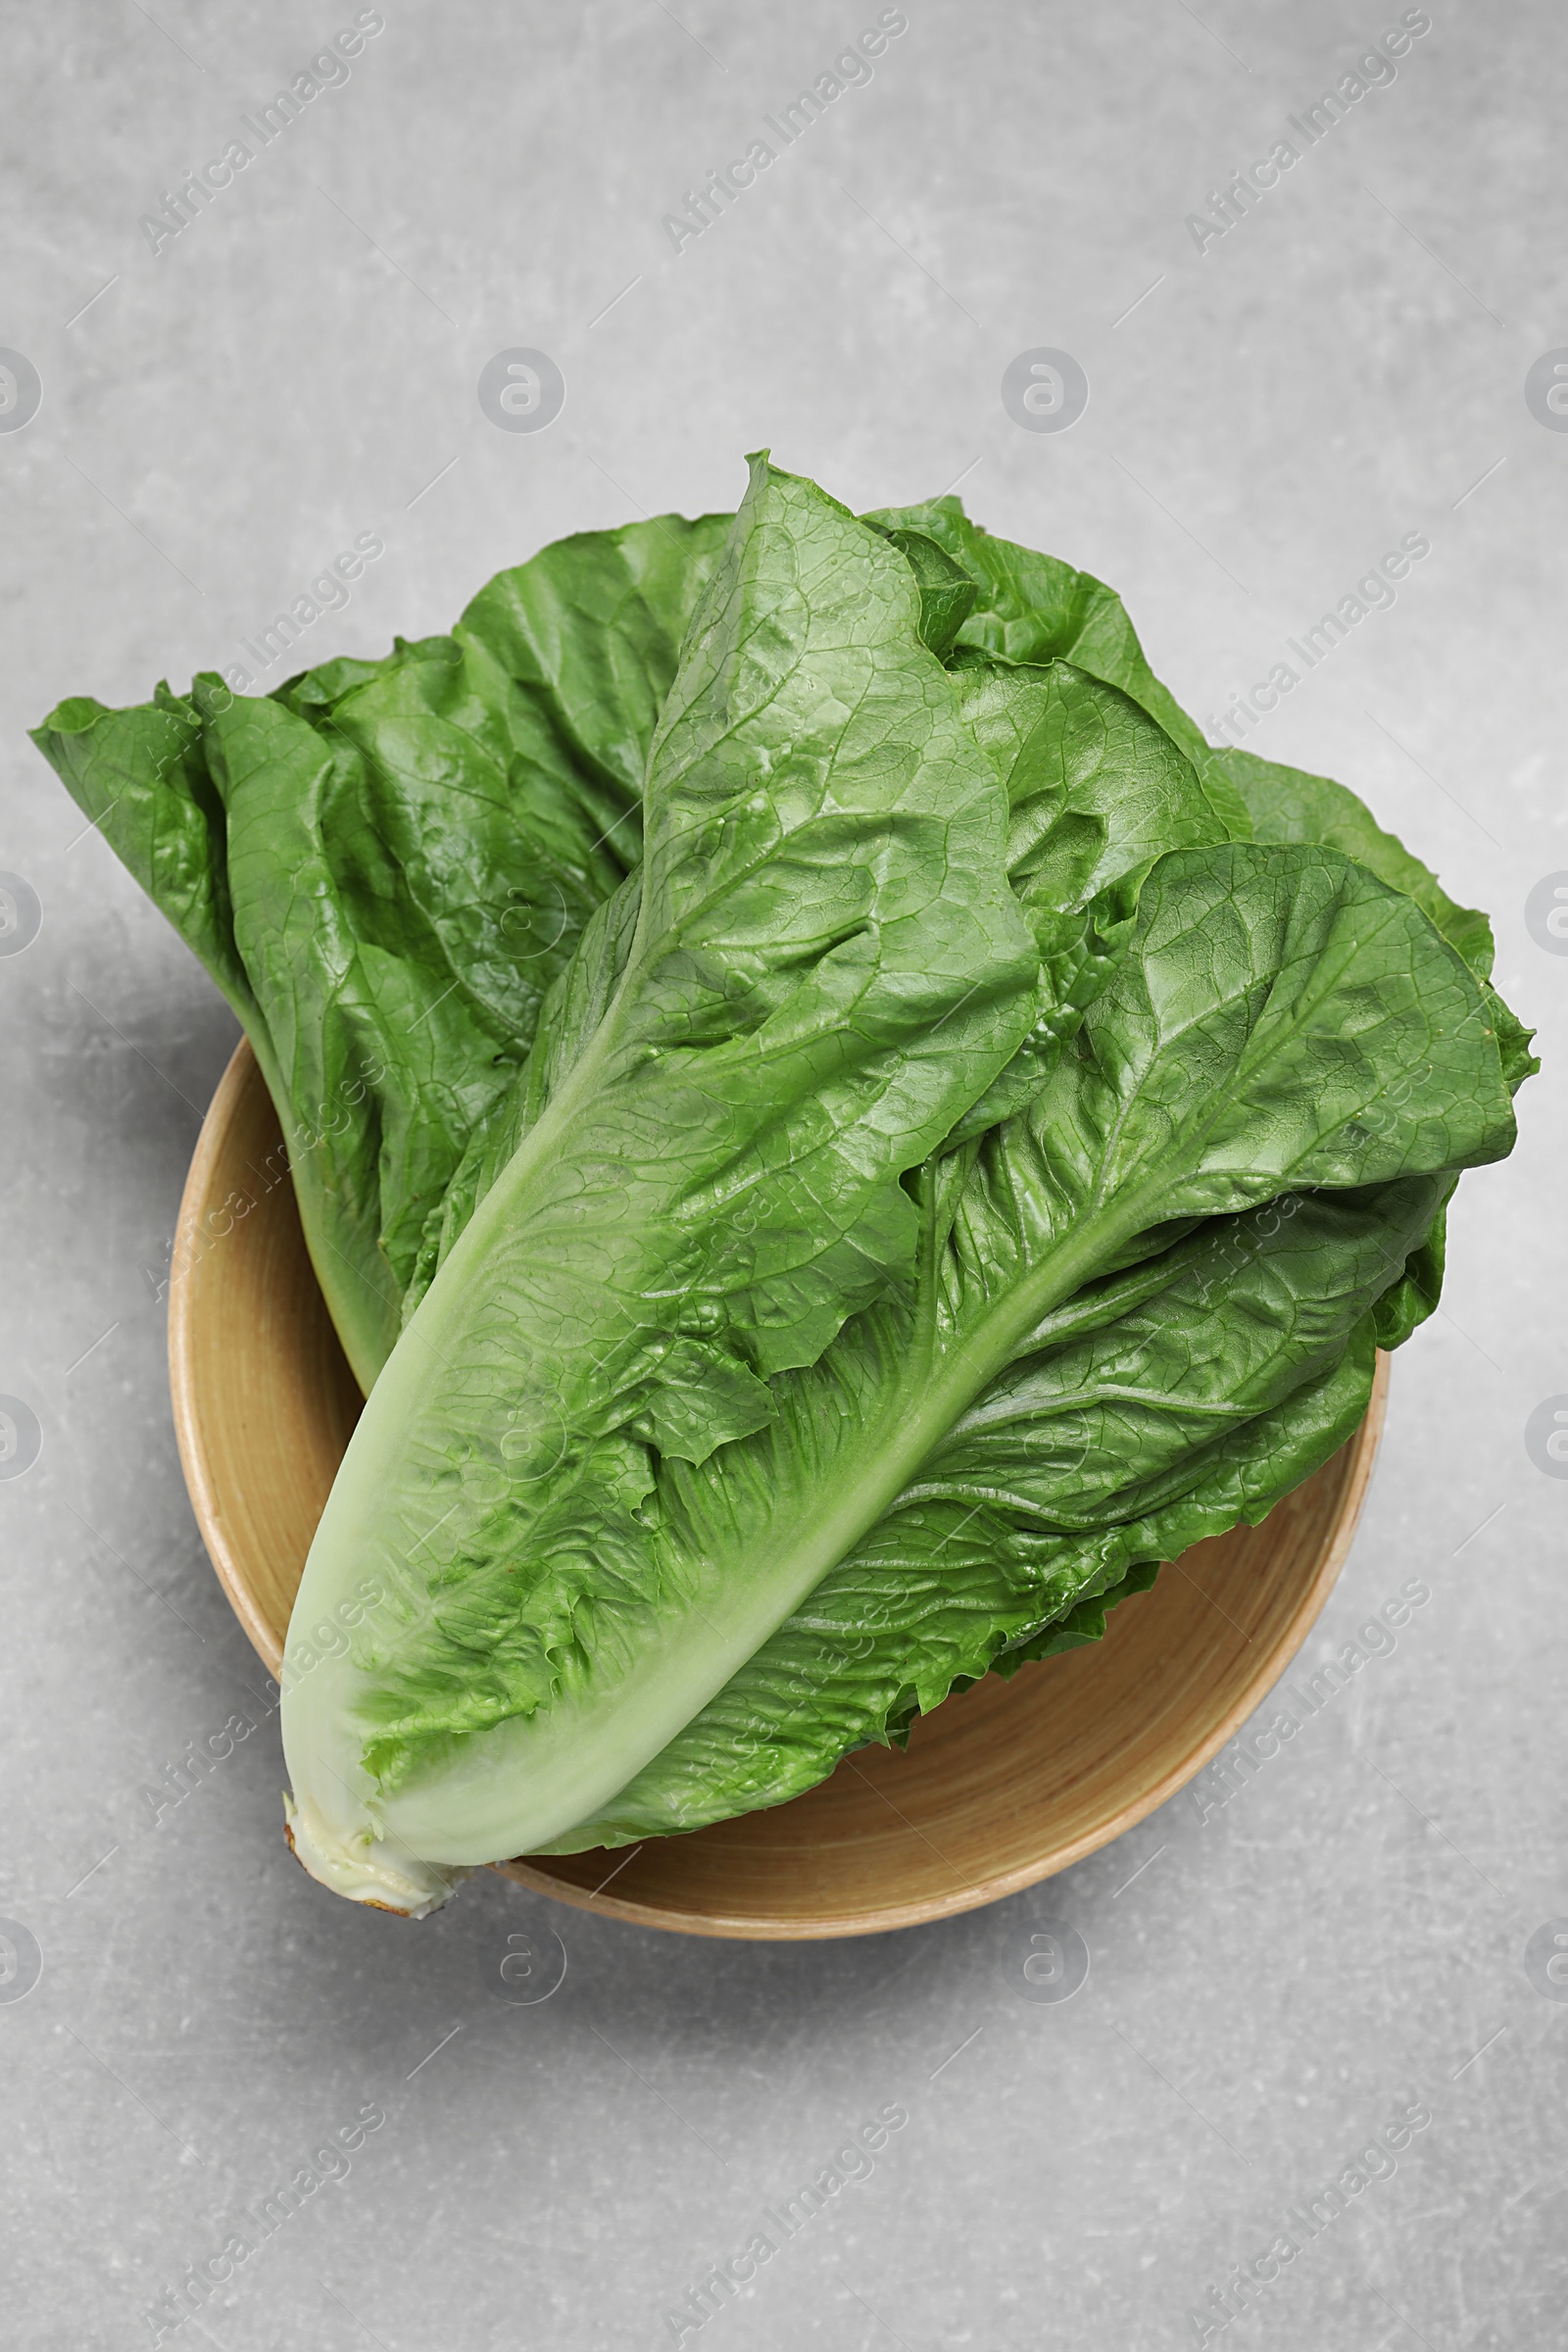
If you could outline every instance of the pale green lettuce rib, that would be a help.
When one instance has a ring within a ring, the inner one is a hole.
[[[550,1033],[550,1095],[436,1276],[360,1422],[321,1522],[297,1605],[307,1623],[367,1573],[386,1589],[385,1650],[365,1668],[328,1660],[285,1689],[283,1723],[302,1850],[334,1868],[378,1818],[412,1851],[443,1864],[512,1849],[517,1787],[509,1749],[527,1710],[570,1711],[569,1682],[613,1677],[630,1622],[639,1629],[637,1689],[617,1689],[617,1737],[662,1744],[690,1710],[680,1677],[661,1672],[662,1631],[708,1643],[715,1688],[775,1621],[771,1584],[754,1579],[759,1616],[719,1631],[678,1606],[668,1567],[646,1548],[651,1446],[698,1461],[771,1419],[770,1377],[815,1359],[852,1313],[912,1271],[919,1222],[899,1178],[940,1143],[1013,1054],[1040,1007],[1040,954],[1006,880],[1006,799],[994,765],[963,725],[951,682],[917,638],[918,595],[905,560],[820,492],[760,463],[688,641],[649,760],[643,864],[585,940],[586,963],[614,929],[607,987],[573,998],[576,1026]],[[431,1790],[456,1736],[496,1748],[497,1769],[467,1774],[462,1824]],[[578,1760],[552,1795],[534,1772],[530,1803],[579,1810]],[[375,1720],[367,1772],[353,1716]],[[619,1771],[612,1740],[586,1769]]]

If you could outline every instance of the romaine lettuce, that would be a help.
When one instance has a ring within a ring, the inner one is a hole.
[[[945,675],[921,641],[918,584],[906,559],[807,485],[761,466],[694,625],[650,756],[643,864],[586,932],[577,966],[545,1012],[513,1146],[414,1315],[353,1439],[305,1573],[304,1621],[368,1572],[388,1596],[364,1646],[284,1685],[297,1850],[329,1882],[421,1906],[457,1868],[522,1850],[598,1843],[771,1802],[1043,1630],[1174,1543],[1261,1511],[1336,1444],[1365,1402],[1376,1302],[1399,1278],[1454,1169],[1502,1155],[1513,1138],[1510,1100],[1482,987],[1413,901],[1333,849],[1227,841],[1189,765],[1122,695],[1060,669],[1010,671],[1006,728],[975,732],[972,673]],[[818,1670],[793,1745],[778,1715],[803,1624],[849,1593],[857,1671]],[[1226,1272],[1237,1218],[1281,1204]],[[933,1638],[920,1592],[967,1626]],[[1159,852],[1162,819],[1198,838]],[[984,1606],[963,1575],[991,1562]]]
[[[421,1911],[468,1865],[518,1850],[622,1842],[781,1801],[973,1679],[1098,1636],[1106,1610],[1193,1541],[1263,1514],[1343,1441],[1365,1408],[1375,1357],[1433,1310],[1456,1172],[1506,1152],[1529,1038],[1490,989],[1491,934],[1340,786],[1208,745],[1149,669],[1120,601],[1089,575],[980,531],[952,498],[857,520],[820,491],[759,461],[742,513],[568,539],[489,585],[449,636],[307,673],[264,701],[235,702],[214,678],[131,712],[67,703],[35,739],[219,979],[250,1031],[289,1133],[307,1239],[368,1403],[318,1535],[296,1614],[306,1624],[370,1571],[386,1598],[350,1656],[287,1664],[283,1716],[301,1858],[342,1891]]]

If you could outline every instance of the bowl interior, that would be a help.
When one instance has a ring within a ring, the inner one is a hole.
[[[1104,1642],[975,1687],[916,1724],[906,1752],[869,1748],[845,1759],[827,1782],[786,1805],[631,1850],[518,1859],[499,1866],[514,1880],[572,1903],[689,1933],[775,1939],[884,1931],[962,1910],[1045,1879],[1117,1836],[1179,1788],[1223,1744],[1283,1671],[1322,1606],[1351,1542],[1381,1427],[1388,1374],[1382,1359],[1369,1412],[1356,1436],[1255,1529],[1236,1529],[1164,1568],[1154,1589],[1111,1611]],[[273,1106],[248,1045],[239,1046],[206,1118],[182,1204],[171,1288],[171,1368],[176,1433],[193,1506],[220,1578],[255,1647],[274,1675],[310,1542],[361,1405],[359,1391],[339,1348],[303,1240]]]

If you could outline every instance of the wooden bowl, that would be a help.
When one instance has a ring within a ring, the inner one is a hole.
[[[1256,1528],[1201,1544],[1162,1571],[1155,1589],[1115,1608],[1102,1642],[976,1686],[916,1724],[907,1751],[861,1749],[820,1786],[785,1805],[622,1852],[521,1858],[496,1866],[515,1882],[581,1907],[685,1933],[750,1938],[815,1938],[883,1931],[956,1913],[1035,1884],[1117,1838],[1179,1789],[1235,1733],[1285,1669],[1320,1611],[1350,1545],[1386,1409],[1387,1358],[1381,1358],[1369,1412],[1353,1439]],[[362,1402],[307,1257],[273,1106],[248,1045],[241,1043],[220,1084],[201,1133],[182,1200],[170,1291],[171,1376],[177,1441],[194,1510],[221,1584],[256,1649],[275,1676],[306,1552]]]

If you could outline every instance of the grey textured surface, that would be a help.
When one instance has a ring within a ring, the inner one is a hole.
[[[0,444],[5,616],[0,862],[37,893],[39,935],[1,963],[6,1223],[1,1386],[37,1413],[42,1453],[0,1489],[4,1592],[0,1911],[37,1939],[0,1956],[7,2341],[74,2351],[155,2342],[147,2312],[368,2101],[386,2119],[169,2342],[329,2352],[667,2344],[666,2310],[885,2104],[908,2113],[882,2152],[700,2334],[745,2348],[1161,2347],[1204,2340],[1190,2315],[1409,2102],[1433,2121],[1267,2287],[1236,2335],[1287,2351],[1555,2346],[1568,2294],[1568,2002],[1525,1945],[1568,1905],[1562,1484],[1526,1453],[1527,1417],[1568,1385],[1562,1203],[1568,961],[1524,917],[1531,888],[1568,864],[1561,561],[1568,439],[1526,409],[1526,370],[1568,338],[1558,133],[1568,81],[1558,11],[1433,4],[1434,29],[1240,223],[1200,253],[1183,219],[1401,16],[1370,5],[911,6],[909,29],[714,226],[673,253],[660,219],[879,13],[841,5],[396,5],[352,69],[155,259],[137,219],[355,15],[285,6],[10,6],[4,343],[38,368],[43,408]],[[220,664],[361,529],[388,550],[303,659],[443,627],[490,572],[567,529],[735,502],[744,451],[762,443],[858,507],[961,487],[982,520],[1094,569],[1124,592],[1157,671],[1206,718],[1409,531],[1433,553],[1255,731],[1258,750],[1344,777],[1499,929],[1499,985],[1542,1034],[1516,1157],[1461,1188],[1446,1308],[1397,1360],[1385,1454],[1354,1554],[1306,1657],[1330,1655],[1409,1578],[1431,1588],[1403,1633],[1226,1806],[1190,1792],[1064,1879],[946,1926],[853,1944],[771,1948],[657,1936],[481,1884],[419,1931],[328,1899],[285,1855],[272,1720],[154,1829],[141,1790],[261,1689],[192,1526],[170,1429],[160,1291],[184,1165],[234,1032],[212,988],[33,755],[22,732],[67,692],[123,701]],[[484,362],[520,344],[558,361],[567,405],[545,433],[496,431],[474,395]],[[1041,344],[1070,351],[1092,389],[1072,431],[1020,431],[998,391],[1007,362]],[[486,1988],[510,1931],[564,1937],[568,1973],[548,2002],[509,2006]],[[1019,1998],[1031,1933],[1070,1921],[1094,1965],[1067,2004]]]

